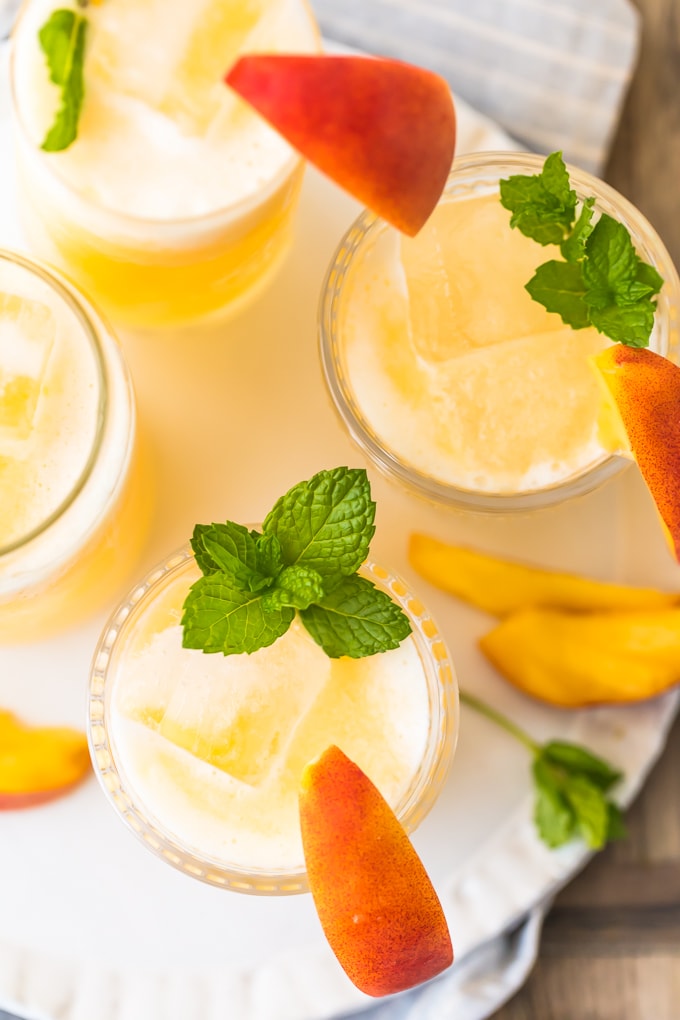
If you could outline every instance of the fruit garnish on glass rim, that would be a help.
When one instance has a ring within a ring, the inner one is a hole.
[[[311,479],[298,483],[279,499],[265,519],[261,534],[234,522],[196,526],[191,543],[198,564],[204,576],[193,584],[183,606],[183,646],[210,653],[243,654],[271,645],[288,630],[296,614],[315,642],[332,658],[343,656],[360,658],[398,647],[411,631],[409,619],[388,595],[357,572],[366,558],[374,531],[375,504],[371,499],[370,484],[365,470],[341,467],[316,473]]]
[[[353,56],[254,54],[241,57],[228,72],[224,81],[253,106],[300,154],[365,205],[405,234],[413,235],[424,225],[440,198],[453,161],[456,131],[455,112],[449,86],[438,74],[392,59]]]
[[[452,964],[453,952],[447,925],[438,897],[406,833],[384,798],[362,770],[333,745],[305,768],[301,781],[300,817],[307,872],[314,903],[327,940],[346,974],[361,991],[373,996],[389,995],[429,980]]]
[[[11,810],[36,806],[67,794],[89,774],[91,768],[86,736],[72,729],[60,727],[31,727],[24,724],[11,712],[0,710],[0,810]]]
[[[651,351],[614,346],[598,354],[592,362],[605,391],[605,404],[600,426],[603,442],[614,451],[625,452],[630,450],[653,498],[664,526],[667,539],[676,559],[680,560],[680,368],[667,359]]]

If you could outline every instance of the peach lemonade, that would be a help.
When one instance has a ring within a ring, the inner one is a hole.
[[[306,889],[297,796],[304,765],[335,744],[374,782],[408,830],[415,827],[430,807],[445,777],[455,739],[455,684],[446,649],[431,617],[401,581],[366,560],[374,512],[365,471],[342,469],[323,472],[291,489],[275,506],[259,532],[229,522],[195,529],[192,547],[173,556],[138,587],[109,623],[94,659],[91,687],[90,727],[96,768],[115,806],[149,846],[179,868],[206,881],[247,892],[288,893]]]
[[[107,0],[80,3],[57,0],[27,0],[15,31],[12,65],[13,91],[25,221],[35,250],[66,271],[117,320],[132,324],[169,324],[197,319],[233,305],[264,283],[288,247],[303,170],[300,157],[222,81],[239,52],[256,50],[313,52],[319,48],[318,31],[305,0],[168,0],[161,4],[141,4],[135,0]]]
[[[332,397],[351,434],[382,470],[428,497],[464,507],[508,510],[546,505],[592,488],[621,466],[601,428],[604,398],[591,361],[615,340],[650,346],[661,354],[675,355],[679,336],[680,283],[667,253],[653,229],[626,200],[588,174],[565,169],[557,153],[547,161],[525,155],[489,154],[458,159],[438,207],[418,235],[409,239],[367,212],[347,234],[330,269],[322,305],[322,357]]]
[[[92,610],[125,576],[140,549],[145,532],[148,509],[145,484],[137,458],[135,408],[130,382],[119,348],[93,309],[64,281],[23,257],[0,251],[0,640],[35,639]]]

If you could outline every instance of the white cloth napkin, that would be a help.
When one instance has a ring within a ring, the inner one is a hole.
[[[627,0],[492,0],[365,0],[311,0],[326,37],[378,54],[399,57],[430,68],[446,77],[455,93],[504,127],[526,148],[547,153],[561,148],[567,160],[598,174],[602,171],[636,59],[639,34],[638,14]]]

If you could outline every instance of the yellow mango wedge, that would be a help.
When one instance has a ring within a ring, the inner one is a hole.
[[[69,792],[91,772],[90,759],[85,735],[69,728],[44,728],[27,726],[10,712],[0,710],[0,811],[33,807],[64,795]]]
[[[413,534],[410,539],[409,558],[412,566],[430,583],[491,614],[502,617],[528,607],[543,607],[577,611],[607,611],[661,609],[680,604],[680,595],[655,590],[596,581],[567,573],[547,570],[492,556],[464,547],[449,545],[423,534]]]
[[[509,682],[524,692],[542,701],[565,708],[639,701],[658,695],[680,682],[680,608],[662,610],[580,615],[551,610],[529,609],[510,616],[480,640],[480,648],[487,658]]]

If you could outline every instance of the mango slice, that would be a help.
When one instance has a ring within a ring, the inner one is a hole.
[[[403,232],[413,236],[427,220],[441,196],[453,160],[456,132],[456,117],[449,87],[443,78],[427,70],[394,60],[360,57],[253,54],[240,57],[226,76],[226,83],[258,111],[301,155],[368,207]]]
[[[658,509],[672,550],[676,559],[680,560],[680,368],[667,359],[651,351],[616,344],[602,352],[593,359],[593,364],[616,406],[633,455]],[[611,433],[611,410],[604,409],[607,428]]]
[[[0,710],[0,810],[10,810],[36,806],[64,795],[84,779],[90,771],[90,759],[85,735],[68,728],[35,728],[25,725],[10,712]]]
[[[303,771],[300,796],[300,818],[307,871],[312,895],[326,938],[347,975],[361,991],[373,996],[381,996],[404,990],[435,976],[451,964],[453,957],[451,941],[441,905],[422,864],[396,816],[372,782],[340,749],[332,745]]]
[[[546,607],[580,611],[604,611],[666,608],[680,603],[680,595],[655,590],[601,582],[558,571],[552,571],[489,555],[468,548],[450,545],[423,534],[412,534],[409,546],[409,559],[413,567],[430,583],[491,614],[502,617],[528,607]]]
[[[505,678],[522,691],[544,702],[567,708],[610,703],[635,702],[661,694],[680,681],[680,608],[663,610],[579,615],[550,610],[528,609],[509,617],[481,639],[479,644],[483,653]]]

